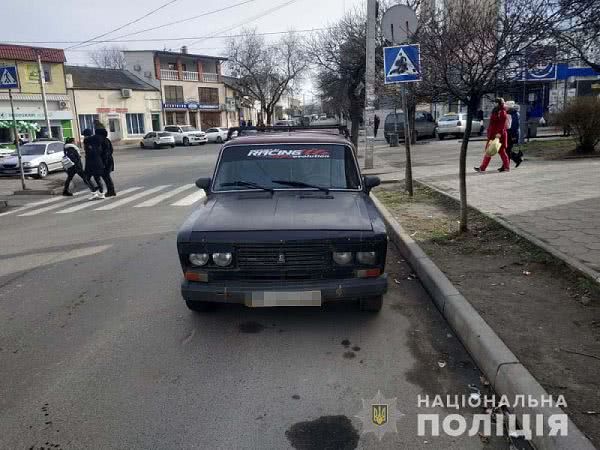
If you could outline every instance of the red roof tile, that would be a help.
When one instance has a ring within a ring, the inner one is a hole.
[[[63,49],[35,47],[16,45],[0,44],[0,59],[16,60],[33,61],[37,61],[37,54],[39,53],[43,62],[56,63],[64,63],[66,60]]]

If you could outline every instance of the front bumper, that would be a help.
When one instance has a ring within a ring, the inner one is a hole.
[[[206,143],[208,142],[208,138],[206,137],[199,137],[193,136],[195,137],[189,137],[189,140],[190,144],[195,144]]]
[[[441,134],[462,134],[466,131],[464,126],[458,127],[459,126],[443,127],[439,127],[438,125],[437,131],[438,135]]]
[[[10,176],[19,175],[20,173],[20,169],[18,168],[12,168],[8,169],[0,168],[0,175],[6,176]],[[34,167],[31,166],[27,167],[23,167],[23,170],[24,174],[37,174],[38,167],[36,166]]]
[[[181,292],[184,299],[190,302],[212,302],[246,304],[252,297],[252,292],[289,292],[320,291],[322,303],[353,300],[373,296],[384,295],[387,290],[387,274],[374,278],[358,278],[300,281],[247,282],[230,281],[226,282],[213,282],[207,283],[183,281],[181,287]]]

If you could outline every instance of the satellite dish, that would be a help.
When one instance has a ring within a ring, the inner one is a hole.
[[[416,30],[418,25],[416,13],[413,9],[405,5],[400,4],[390,7],[383,16],[381,27],[386,39],[394,44],[401,44],[409,41],[410,38]]]

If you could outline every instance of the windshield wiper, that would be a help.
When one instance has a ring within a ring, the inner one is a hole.
[[[257,184],[252,182],[244,181],[237,181],[233,182],[229,182],[220,184],[220,186],[225,187],[231,186],[244,187],[248,187],[262,190],[274,193],[274,189]]]
[[[317,189],[324,192],[328,194],[330,189],[328,188],[303,182],[299,181],[277,180],[272,180],[273,184],[274,183],[295,187],[306,188],[310,188]]]

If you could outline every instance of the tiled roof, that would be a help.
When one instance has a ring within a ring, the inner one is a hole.
[[[37,55],[40,54],[42,62],[55,63],[64,63],[66,60],[63,49],[47,48],[16,45],[1,44],[0,42],[0,59],[12,60],[37,61]]]
[[[125,70],[115,69],[106,69],[94,67],[70,66],[65,66],[65,72],[72,75],[74,89],[95,90],[116,90],[124,88],[147,91],[157,91],[158,89],[145,82],[129,72]]]

